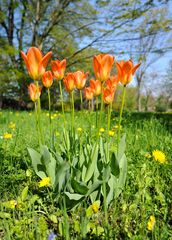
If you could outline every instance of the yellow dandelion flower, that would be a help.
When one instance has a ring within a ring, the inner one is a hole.
[[[166,158],[165,154],[161,151],[157,150],[154,150],[152,153],[152,155],[156,161],[157,161],[162,164],[166,162]]]
[[[109,133],[108,131],[109,136],[113,137],[115,133],[115,132],[110,130]]]
[[[57,114],[55,113],[53,114],[54,118],[57,117]]]
[[[8,133],[4,133],[3,138],[6,139],[11,139],[12,138],[12,134]]]
[[[104,128],[100,128],[99,131],[101,133],[105,132],[105,129]]]
[[[119,129],[120,128],[121,130],[122,126],[120,125],[115,125],[114,127],[115,129]]]
[[[57,130],[56,133],[55,133],[57,137],[61,135],[60,134]]]
[[[100,200],[96,201],[90,206],[94,213],[97,213],[99,209],[100,205],[100,201],[98,201]]]
[[[156,220],[155,222],[155,217],[152,215],[151,215],[147,224],[147,228],[150,232],[151,231],[154,229],[155,224]]]
[[[39,182],[39,186],[40,188],[46,186],[48,186],[50,183],[50,177],[46,177],[44,178]]]
[[[16,207],[17,203],[17,201],[15,200],[10,200],[9,203],[10,208],[13,209]]]
[[[15,129],[16,128],[16,124],[12,122],[11,122],[8,127],[12,129]]]
[[[51,120],[55,119],[54,118],[54,116],[51,116]]]
[[[46,113],[46,116],[49,117],[49,113]]]
[[[32,113],[30,111],[29,116],[32,116]]]
[[[81,133],[82,132],[82,128],[80,126],[78,129],[77,127],[77,131]]]

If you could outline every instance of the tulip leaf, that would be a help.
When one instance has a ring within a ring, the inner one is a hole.
[[[90,180],[94,172],[97,161],[98,155],[98,145],[99,144],[95,143],[92,149],[92,152],[90,156],[89,155],[89,160],[88,167],[86,172],[84,181],[87,182]]]
[[[41,162],[41,154],[34,150],[35,149],[29,148],[28,147],[28,151],[32,161],[32,165],[37,175],[42,179],[42,178],[46,177],[45,170],[44,172],[44,167]]]
[[[113,152],[112,151],[111,160],[111,165],[110,163],[111,167],[111,172],[114,176],[118,177],[120,173],[119,163],[115,153]]]
[[[76,181],[75,179],[72,179],[71,183],[74,190],[76,192],[80,194],[81,194],[85,195],[88,191],[88,188],[85,183],[80,181]]]

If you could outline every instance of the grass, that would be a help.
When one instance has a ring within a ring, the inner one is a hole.
[[[37,138],[37,132],[35,128],[35,119],[34,112],[26,112],[0,111],[0,169],[1,173],[0,190],[0,239],[48,239],[48,235],[53,231],[57,235],[56,239],[61,239],[63,235],[67,239],[133,239],[137,240],[146,239],[172,239],[172,200],[171,196],[172,188],[172,164],[171,160],[172,152],[171,142],[172,136],[165,114],[158,119],[153,115],[148,118],[140,117],[129,114],[125,116],[122,125],[122,132],[126,132],[127,138],[126,149],[126,153],[128,161],[128,169],[126,185],[119,197],[112,202],[108,209],[108,234],[104,221],[104,215],[102,201],[97,211],[93,211],[87,215],[90,210],[91,202],[86,202],[71,210],[66,213],[65,207],[60,207],[52,198],[52,194],[49,188],[39,188],[38,183],[40,180],[33,171],[27,147],[31,147],[35,149],[39,149]],[[84,113],[78,112],[75,117],[75,128],[83,139],[95,133],[95,114],[87,112]],[[52,119],[54,135],[54,144],[57,151],[62,140],[63,124],[62,114],[54,111]],[[48,112],[43,111],[41,118],[46,144],[50,145],[48,121]],[[152,157],[152,151],[157,149],[161,151],[165,154],[167,162],[165,164],[161,164]],[[152,231],[148,230],[147,225],[151,215],[155,217],[155,223]],[[106,130],[101,134],[103,139],[108,138],[107,128],[106,124],[100,126]],[[118,130],[114,127],[117,123],[117,119],[114,115],[112,121],[112,126],[116,135]],[[3,136],[5,132],[13,134],[11,139],[4,139]],[[70,115],[66,114],[67,121],[70,121]],[[17,201],[12,204],[11,200]]]

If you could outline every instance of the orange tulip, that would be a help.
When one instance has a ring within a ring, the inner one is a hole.
[[[113,102],[114,96],[114,91],[109,89],[110,88],[105,88],[107,89],[103,89],[103,101],[107,104],[109,104]]]
[[[74,90],[75,86],[75,77],[74,73],[68,73],[66,77],[65,77],[63,81],[66,89],[66,91],[70,92]]]
[[[21,55],[25,63],[28,70],[29,74],[31,78],[37,81],[37,80],[41,79],[41,78],[45,71],[47,66],[48,62],[52,55],[52,52],[48,52],[43,58],[43,56],[42,52],[37,48],[36,47],[32,47],[28,49],[27,55],[22,51],[21,50]]]
[[[101,55],[94,56],[93,61],[93,66],[95,75],[98,80],[102,82],[106,81],[110,76],[110,71],[111,73],[112,66],[114,62],[114,57],[108,54],[99,54]]]
[[[91,88],[92,87],[86,87],[84,90],[84,95],[87,100],[92,100],[93,96],[93,92]]]
[[[47,71],[43,74],[42,78],[42,82],[43,84],[46,88],[50,88],[53,83],[53,75],[51,71]]]
[[[54,61],[51,62],[52,66],[52,70],[55,78],[58,80],[62,80],[64,78],[64,74],[66,69],[66,59],[65,59],[61,61],[58,60]]]
[[[108,89],[115,91],[118,83],[118,76],[115,75],[113,76],[106,81],[106,85]]]
[[[131,61],[133,60],[130,60],[126,61],[116,62],[116,66],[118,71],[118,78],[121,83],[125,86],[132,81],[132,77],[137,69],[141,64],[142,63],[139,63],[134,66],[133,62]]]
[[[41,94],[41,89],[40,85],[38,90],[37,87],[34,83],[31,83],[28,87],[29,94],[31,99],[33,102],[37,101]]]
[[[93,95],[96,97],[100,95],[102,91],[102,85],[100,81],[99,80],[95,80],[91,79],[90,82],[90,86],[93,92]]]
[[[75,81],[76,88],[80,90],[84,88],[85,84],[87,79],[88,73],[84,73],[83,71],[76,71],[75,73],[74,71]]]

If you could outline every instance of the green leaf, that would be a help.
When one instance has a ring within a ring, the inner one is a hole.
[[[119,163],[117,159],[116,155],[113,151],[111,157],[111,165],[110,163],[111,168],[111,172],[114,176],[118,177],[120,173]]]
[[[98,145],[99,144],[95,143],[92,149],[92,151],[91,155],[89,159],[89,162],[88,167],[86,172],[84,181],[87,182],[90,180],[94,172],[97,161],[98,155]]]
[[[118,149],[118,151],[117,158],[119,162],[120,160],[124,154],[125,153],[126,141],[125,143],[126,135],[127,134],[124,134],[120,141]]]
[[[75,200],[76,201],[81,200],[84,196],[84,195],[73,193],[65,192],[65,195],[71,200]]]
[[[75,179],[72,179],[71,183],[74,190],[76,192],[80,194],[81,194],[85,195],[88,191],[88,188],[85,183],[80,181],[76,181]]]
[[[58,165],[55,178],[54,189],[55,189],[58,183],[58,194],[59,194],[62,188],[63,184],[65,180],[66,173],[70,167],[68,163],[67,162],[63,162],[63,163]]]
[[[24,201],[26,200],[28,193],[28,186],[26,186],[23,190],[21,194],[21,200]]]
[[[0,218],[4,218],[3,219],[7,218],[11,218],[11,214],[9,213],[4,212],[0,212]]]
[[[29,148],[28,147],[28,151],[32,161],[32,165],[37,175],[42,179],[45,177],[46,177],[45,171],[45,167],[42,165],[41,160],[41,154],[34,150],[35,149]]]

